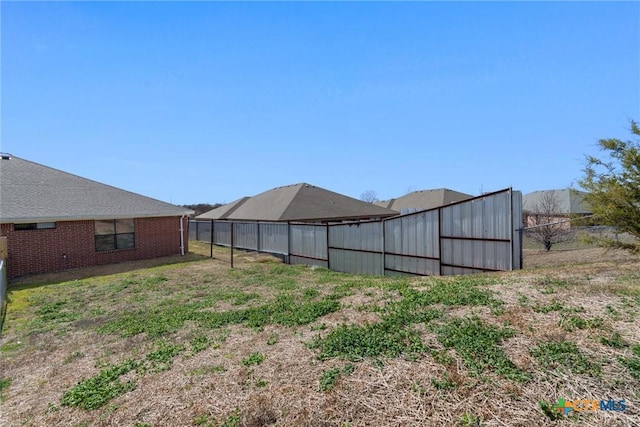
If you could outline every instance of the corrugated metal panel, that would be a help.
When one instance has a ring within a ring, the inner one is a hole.
[[[508,270],[510,261],[511,251],[511,247],[510,242],[473,240],[442,239],[441,263],[446,265],[463,267],[464,268],[474,268],[486,270]]]
[[[198,240],[197,237],[197,227],[196,229],[197,223],[198,222],[189,220],[188,223],[188,230],[189,228],[188,239],[191,240]]]
[[[351,250],[344,250],[332,248],[329,251],[330,266],[331,270],[353,274],[384,275],[383,266],[383,258],[382,253],[362,252]]]
[[[288,254],[288,224],[284,223],[259,223],[259,244],[260,246],[258,250],[271,253]]]
[[[241,249],[257,251],[258,247],[258,227],[256,222],[234,222],[234,247]]]
[[[484,270],[465,268],[457,267],[443,266],[442,269],[442,274],[445,275],[456,275],[473,274],[482,273],[483,271]]]
[[[342,224],[329,226],[329,246],[339,248],[360,250],[382,252],[382,221],[377,222],[355,223]]]
[[[326,268],[328,268],[328,261],[317,260],[303,257],[299,257],[294,255],[289,255],[289,264],[294,265],[299,265],[316,266]]]
[[[385,252],[393,254],[398,254],[418,256],[435,258],[439,257],[438,222],[438,210],[431,210],[405,216],[385,221]]]
[[[385,257],[385,264],[386,274],[397,273],[399,272],[411,274],[428,275],[440,275],[439,264],[439,259],[430,259],[387,254]]]
[[[512,270],[521,269],[522,267],[522,226],[523,228],[522,219],[523,218],[522,211],[522,193],[518,191],[512,191],[512,222],[513,234],[512,238],[513,242],[513,263],[511,267]]]
[[[292,224],[290,227],[290,254],[292,255],[324,260],[328,260],[327,247],[327,226],[323,225],[310,225]]]
[[[441,209],[442,224],[441,229],[442,235],[447,237],[505,239],[509,239],[511,234],[511,218],[510,213],[511,207],[509,190],[445,207]]]
[[[214,221],[214,244],[225,246],[231,246],[231,223],[224,221]]]
[[[208,221],[198,221],[195,228],[196,228],[197,238],[196,240],[204,242],[210,243],[211,237],[211,223]]]

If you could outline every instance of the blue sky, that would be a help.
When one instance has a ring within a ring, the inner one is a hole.
[[[374,190],[381,199],[401,196],[408,191],[444,187],[472,194],[511,187],[522,192],[571,186],[581,177],[585,154],[596,154],[598,138],[629,138],[629,119],[640,120],[640,3],[634,2],[9,2],[1,2],[1,150],[26,159],[175,204],[227,202],[283,185],[305,182],[358,198],[365,190]]]

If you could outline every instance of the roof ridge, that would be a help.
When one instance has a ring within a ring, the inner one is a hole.
[[[229,214],[230,215],[246,202],[251,197],[247,196],[245,196],[237,200],[237,203],[233,206],[225,213],[219,218],[221,219],[228,218]]]

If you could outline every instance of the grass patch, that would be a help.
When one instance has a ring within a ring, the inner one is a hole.
[[[363,325],[340,325],[329,333],[326,338],[316,340],[309,346],[320,350],[318,357],[324,359],[335,357],[345,358],[353,361],[380,356],[393,358],[405,354],[414,356],[427,350],[420,338],[420,333],[410,325],[419,321],[427,322],[441,316],[441,312],[437,310],[424,310],[415,312],[404,306],[399,311],[392,311],[384,317],[381,322]]]
[[[335,357],[345,358],[354,361],[362,360],[363,358],[384,356],[389,357],[396,357],[402,354],[414,354],[423,352],[425,348],[420,339],[420,334],[415,330],[408,327],[398,328],[396,324],[389,322],[382,322],[362,326],[354,325],[341,325],[331,331],[326,338],[317,340],[309,346],[320,350],[318,358],[322,360]]]
[[[244,366],[248,366],[259,365],[265,360],[266,356],[258,352],[253,352],[255,353],[252,353],[241,361],[242,365]]]
[[[498,283],[495,279],[478,276],[462,276],[453,278],[440,278],[431,283],[425,291],[420,291],[410,288],[400,289],[400,294],[414,305],[431,305],[440,304],[448,306],[476,306],[483,305],[487,306],[496,305],[497,301],[490,290],[481,287],[484,286]]]
[[[164,341],[159,341],[155,350],[147,354],[145,358],[141,360],[129,359],[117,365],[108,366],[101,370],[98,375],[81,381],[71,389],[64,393],[60,403],[64,406],[75,406],[87,410],[92,410],[103,406],[111,400],[136,388],[136,376],[123,383],[120,378],[134,371],[139,375],[158,372],[170,369],[173,358],[185,350],[185,346],[180,344],[174,344]]]
[[[619,332],[615,332],[608,337],[600,337],[599,342],[604,345],[614,348],[623,348],[628,346],[628,344],[622,337]]]
[[[148,354],[144,360],[148,362],[145,368],[151,372],[155,372],[164,371],[170,369],[173,359],[179,354],[185,350],[186,346],[183,344],[175,344],[165,341],[160,341],[158,344],[156,349]]]
[[[145,333],[153,338],[177,332],[188,321],[196,322],[199,326],[207,328],[218,328],[232,324],[243,324],[250,327],[258,328],[270,324],[278,324],[288,326],[296,326],[310,323],[323,316],[340,309],[339,302],[332,300],[307,301],[303,302],[297,301],[293,295],[280,295],[272,302],[255,307],[221,312],[202,310],[202,305],[197,303],[175,306],[159,307],[151,311],[146,310],[124,315],[107,323],[97,330],[103,333],[116,333],[124,337]]]
[[[602,319],[600,318],[585,319],[585,318],[575,315],[568,315],[561,318],[558,324],[561,328],[569,332],[571,332],[580,329],[596,329],[601,327],[603,323]]]
[[[267,345],[275,345],[278,341],[278,335],[274,333],[270,334],[267,340]]]
[[[319,390],[323,392],[332,390],[335,386],[339,378],[344,375],[349,375],[355,370],[354,365],[348,363],[342,368],[334,368],[324,371],[321,376],[319,384]]]
[[[635,379],[640,379],[640,357],[629,357],[631,358],[623,357],[619,357],[619,362],[628,369],[632,377],[637,378]]]
[[[191,353],[195,354],[205,350],[212,344],[213,340],[206,335],[198,334],[200,335],[193,336],[190,341],[190,345]]]
[[[7,342],[1,346],[0,345],[0,350],[3,354],[7,354],[17,350],[23,347],[24,343],[21,341],[15,340],[17,341],[11,341]]]
[[[595,376],[599,375],[601,371],[600,365],[594,363],[580,351],[575,343],[567,341],[561,342],[549,342],[541,343],[531,350],[531,355],[535,357],[543,369],[551,370],[555,370],[580,374],[589,374]]]
[[[568,289],[577,285],[578,283],[573,279],[567,279],[555,278],[550,276],[546,276],[540,278],[536,284],[537,287],[539,287],[540,292],[544,294],[553,294],[559,291]]]
[[[552,421],[560,419],[563,415],[553,404],[543,400],[538,402],[538,406],[542,411],[545,416]]]
[[[217,374],[222,373],[227,371],[227,370],[224,366],[220,365],[213,365],[211,366],[204,366],[190,371],[190,375],[198,376],[202,376],[212,374]]]
[[[462,359],[466,367],[476,374],[480,374],[486,371],[492,371],[506,378],[518,381],[525,381],[531,376],[527,373],[518,369],[506,355],[501,345],[504,340],[515,335],[513,330],[506,328],[500,328],[485,324],[479,318],[468,318],[462,319],[456,318],[436,327],[435,331],[441,344],[448,348],[453,348]]]
[[[632,345],[631,349],[633,356],[631,357],[619,357],[618,361],[628,369],[632,377],[637,378],[635,379],[640,379],[640,345]]]
[[[74,309],[73,304],[67,300],[55,300],[40,304],[35,313],[36,316],[31,320],[29,327],[35,332],[45,332],[50,330],[57,329],[60,333],[63,329],[59,327],[63,324],[73,322],[81,317],[80,311]],[[37,304],[34,300],[34,305]]]
[[[561,311],[564,307],[562,303],[554,299],[549,303],[544,305],[536,304],[532,307],[533,311],[534,311],[538,313],[548,313],[554,311]]]
[[[232,414],[231,414],[221,423],[219,427],[234,427],[238,426],[241,420],[240,411],[239,409],[235,409]]]
[[[4,401],[5,399],[7,389],[9,388],[12,382],[13,381],[9,378],[4,378],[0,379],[0,402]]]
[[[460,277],[453,279],[438,279],[429,284],[426,290],[419,290],[409,287],[406,280],[393,280],[389,286],[401,297],[373,310],[381,314],[381,322],[362,325],[341,325],[334,329],[324,339],[318,338],[309,345],[319,350],[319,359],[338,357],[356,361],[364,358],[387,357],[392,358],[407,354],[411,359],[427,350],[420,338],[421,333],[412,325],[419,323],[426,324],[442,316],[442,310],[434,309],[434,305],[456,306],[477,305],[500,306],[501,301],[494,299],[491,290],[481,288],[481,284],[496,283],[485,278],[471,277]]]
[[[133,360],[128,360],[120,364],[104,369],[96,376],[82,381],[70,390],[64,393],[61,402],[63,406],[75,406],[87,410],[92,410],[102,406],[112,399],[135,389],[137,383],[133,379],[126,382],[121,382],[120,377],[125,375],[139,367],[140,363]]]
[[[453,380],[448,372],[445,372],[440,379],[434,378],[431,379],[432,386],[438,390],[453,390],[457,388],[457,383]]]

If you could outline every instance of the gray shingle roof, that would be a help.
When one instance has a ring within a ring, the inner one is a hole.
[[[474,196],[443,188],[439,189],[421,190],[412,192],[400,197],[384,201],[380,201],[375,203],[377,205],[396,210],[396,211],[407,210],[415,211],[420,210],[427,210],[442,206],[455,202],[466,200],[474,197]]]
[[[87,179],[13,156],[2,156],[0,163],[0,222],[7,223],[49,222],[69,220],[174,216],[193,214],[192,210],[177,206]]]
[[[220,206],[202,214],[196,217],[198,219],[226,219],[240,206],[247,200],[250,198],[248,197],[244,197],[224,205]]]
[[[589,214],[591,213],[589,204],[584,201],[584,196],[586,193],[573,189],[566,188],[568,189],[550,190],[546,190],[536,191],[523,195],[523,210],[529,212],[535,213],[536,207],[547,194],[550,194],[556,197],[558,206],[558,214]]]
[[[248,198],[240,199],[228,205],[223,206],[201,215],[196,219],[220,219],[270,221],[326,221],[378,217],[382,218],[397,215],[396,211],[365,202],[337,193],[305,183],[278,187]]]

